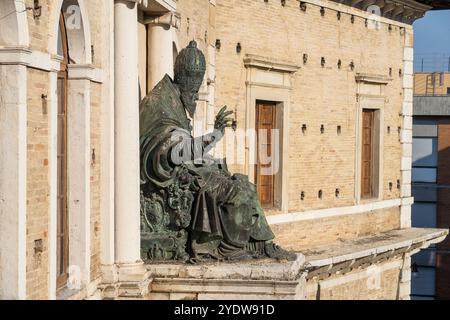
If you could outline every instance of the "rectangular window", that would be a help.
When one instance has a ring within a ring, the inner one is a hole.
[[[413,280],[411,284],[411,291],[412,295],[416,295],[424,297],[425,296],[433,297],[435,293],[435,269],[426,267],[418,267],[418,269],[413,276]]]
[[[412,196],[414,197],[414,201],[417,202],[436,202],[437,200],[437,190],[438,190],[434,185],[424,184],[419,185],[415,184],[412,187]]]
[[[437,175],[437,170],[438,169],[434,168],[413,167],[412,170],[412,182],[417,182],[436,183]]]
[[[412,205],[412,221],[413,227],[428,228],[436,228],[436,212],[437,212],[435,203],[423,203],[417,202]]]
[[[426,248],[428,249],[423,249],[411,257],[412,261],[412,263],[416,263],[416,265],[420,266],[431,267],[435,267],[436,265],[436,250],[431,248]]]
[[[437,143],[437,138],[427,137],[421,137],[419,138],[413,138],[413,157],[412,161],[414,166],[423,167],[436,167],[438,158]]]

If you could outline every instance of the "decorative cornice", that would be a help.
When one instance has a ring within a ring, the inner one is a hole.
[[[426,248],[433,244],[443,241],[449,233],[448,229],[414,228],[395,230],[385,232],[375,235],[363,237],[355,240],[346,240],[339,243],[339,249],[318,247],[304,252],[306,259],[307,279],[314,279],[321,280],[327,278],[337,273],[344,274],[359,268],[364,268],[377,263],[386,261],[406,254],[411,255],[416,253],[421,249]],[[311,251],[310,255],[307,251]]]
[[[139,4],[141,10],[146,11],[144,12],[152,13],[153,11],[153,14],[158,13],[160,14],[168,11],[171,12],[175,12],[177,7],[177,1],[179,0],[151,0],[153,1],[145,0],[130,0]]]
[[[20,65],[41,70],[54,72],[59,71],[60,67],[61,57],[53,56],[49,54],[44,52],[34,51],[27,47],[0,47],[0,65]]]
[[[59,72],[61,63],[63,57],[56,55],[51,55],[48,53],[32,50],[27,47],[0,47],[0,65],[20,65],[48,72]],[[94,67],[93,65],[77,64],[68,64],[69,79],[84,79],[100,83],[103,81],[102,70]]]
[[[244,59],[244,64],[246,68],[254,67],[255,68],[278,71],[282,72],[293,73],[300,69],[299,66],[292,62],[279,61],[269,58],[256,55],[247,54]]]
[[[87,80],[98,83],[102,83],[103,81],[103,74],[101,69],[96,69],[93,65],[87,64],[89,65],[75,64],[69,64],[68,67],[68,78],[71,80]]]
[[[389,19],[408,24],[412,24],[417,19],[423,17],[426,11],[433,9],[432,6],[413,0],[332,0],[332,1],[366,11],[372,7],[370,6],[376,6],[380,8],[380,12],[374,13]]]
[[[267,216],[267,220],[270,225],[289,223],[295,223],[293,222],[312,220],[330,218],[349,215],[367,213],[372,211],[401,206],[404,198],[397,198],[395,199],[391,199],[366,203],[352,206],[331,208],[307,211],[289,213],[277,214]]]
[[[386,77],[388,76],[374,74],[362,73],[357,73],[356,77],[355,75],[355,80],[358,82],[370,83],[383,84],[388,84],[391,80],[392,82],[392,78]]]

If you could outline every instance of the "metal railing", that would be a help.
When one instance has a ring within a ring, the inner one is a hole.
[[[450,72],[450,53],[424,53],[422,54],[416,54],[414,57],[414,72]]]

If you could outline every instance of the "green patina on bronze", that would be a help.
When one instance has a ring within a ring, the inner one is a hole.
[[[250,183],[245,175],[229,173],[224,160],[213,158],[207,153],[220,139],[231,120],[228,116],[232,113],[224,108],[217,114],[213,132],[202,137],[193,138],[191,123],[185,111],[194,116],[198,94],[206,69],[204,54],[197,47],[195,41],[191,41],[187,48],[183,49],[176,59],[174,81],[167,74],[140,104],[140,143],[141,217],[141,253],[143,259],[158,260],[181,260],[195,262],[207,259],[247,259],[267,257],[291,260],[296,258],[295,254],[285,251],[271,241],[275,237],[267,222],[257,196],[254,184]]]

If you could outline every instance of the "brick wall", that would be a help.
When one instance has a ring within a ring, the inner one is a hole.
[[[439,73],[435,74],[435,84],[433,87],[433,74],[429,73],[414,73],[414,95],[430,95],[435,94],[442,95],[446,95],[449,87],[450,89],[450,73],[444,73],[441,83],[441,77]]]
[[[399,210],[398,206],[388,209],[383,209],[365,213],[309,220],[272,225],[271,228],[275,234],[277,243],[289,249],[300,251],[307,250],[311,247],[348,239],[353,239],[358,237],[399,228],[400,227]]]
[[[49,178],[48,164],[49,138],[48,134],[49,124],[48,113],[43,107],[43,103],[41,97],[42,94],[48,94],[48,88],[49,78],[48,73],[31,69],[28,69],[27,120],[27,199],[26,252],[27,272],[26,276],[27,282],[27,297],[31,299],[43,299],[47,298],[48,289],[48,258],[49,254],[48,250],[49,200]],[[41,240],[43,245],[43,250],[40,254],[35,252],[35,241]]]
[[[226,0],[217,3],[217,38],[221,40],[222,46],[217,52],[216,106],[226,105],[237,111],[238,128],[245,129],[246,101],[246,71],[243,64],[244,54],[255,54],[283,61],[290,61],[302,67],[292,78],[290,118],[290,143],[288,152],[289,162],[289,211],[300,211],[343,206],[355,204],[354,192],[355,188],[356,92],[355,73],[370,73],[388,76],[392,68],[392,79],[386,87],[386,105],[384,109],[384,133],[390,125],[391,133],[385,134],[382,152],[384,161],[382,183],[385,199],[399,197],[400,191],[397,187],[397,180],[401,179],[400,170],[401,152],[398,129],[401,125],[400,111],[402,104],[402,77],[399,72],[403,64],[403,46],[405,39],[396,25],[389,32],[387,24],[382,24],[380,31],[366,28],[364,18],[356,17],[352,25],[349,15],[343,13],[338,21],[335,11],[325,9],[325,16],[321,16],[319,7],[310,4],[305,12],[299,10],[297,1],[287,1],[285,8],[278,2]],[[235,171],[246,172],[242,165],[229,166]],[[302,136],[301,125],[307,124],[307,134]],[[242,47],[241,54],[236,53],[236,45],[239,41]],[[319,200],[317,196],[318,190],[323,190],[323,199]],[[352,60],[355,64],[355,70],[351,71],[348,65]],[[300,191],[306,192],[305,200],[300,200]],[[335,188],[341,189],[339,198],[335,197]],[[319,128],[323,123],[326,133],[321,134]],[[307,63],[303,64],[303,53],[308,55]],[[340,125],[343,132],[338,136],[336,128]],[[325,57],[325,67],[321,67],[321,57]],[[341,70],[337,66],[338,59],[342,61]],[[393,182],[393,189],[389,190],[389,182]]]
[[[181,23],[178,35],[180,48],[186,47],[189,41],[193,40],[197,41],[199,47],[205,54],[207,57],[207,49],[206,44],[208,39],[211,39],[211,35],[208,34],[209,18],[209,10],[210,0],[188,0],[186,1],[181,1],[177,3],[177,12],[179,12],[181,16]]]
[[[52,0],[41,0],[40,5],[42,6],[41,11],[41,16],[35,19],[31,10],[27,10],[28,22],[29,35],[30,43],[30,47],[37,51],[47,52],[48,46],[48,40],[49,34],[53,34],[53,30],[49,31],[49,18],[55,5]],[[25,0],[26,7],[34,7],[34,0]]]
[[[91,231],[91,280],[100,277],[100,255],[101,245],[100,241],[101,229],[101,214],[100,210],[101,194],[100,177],[101,151],[101,147],[100,143],[101,139],[101,125],[100,121],[101,117],[101,85],[96,83],[91,83],[91,105],[90,107],[91,113],[91,179],[90,193],[91,199],[91,221],[90,225]]]

